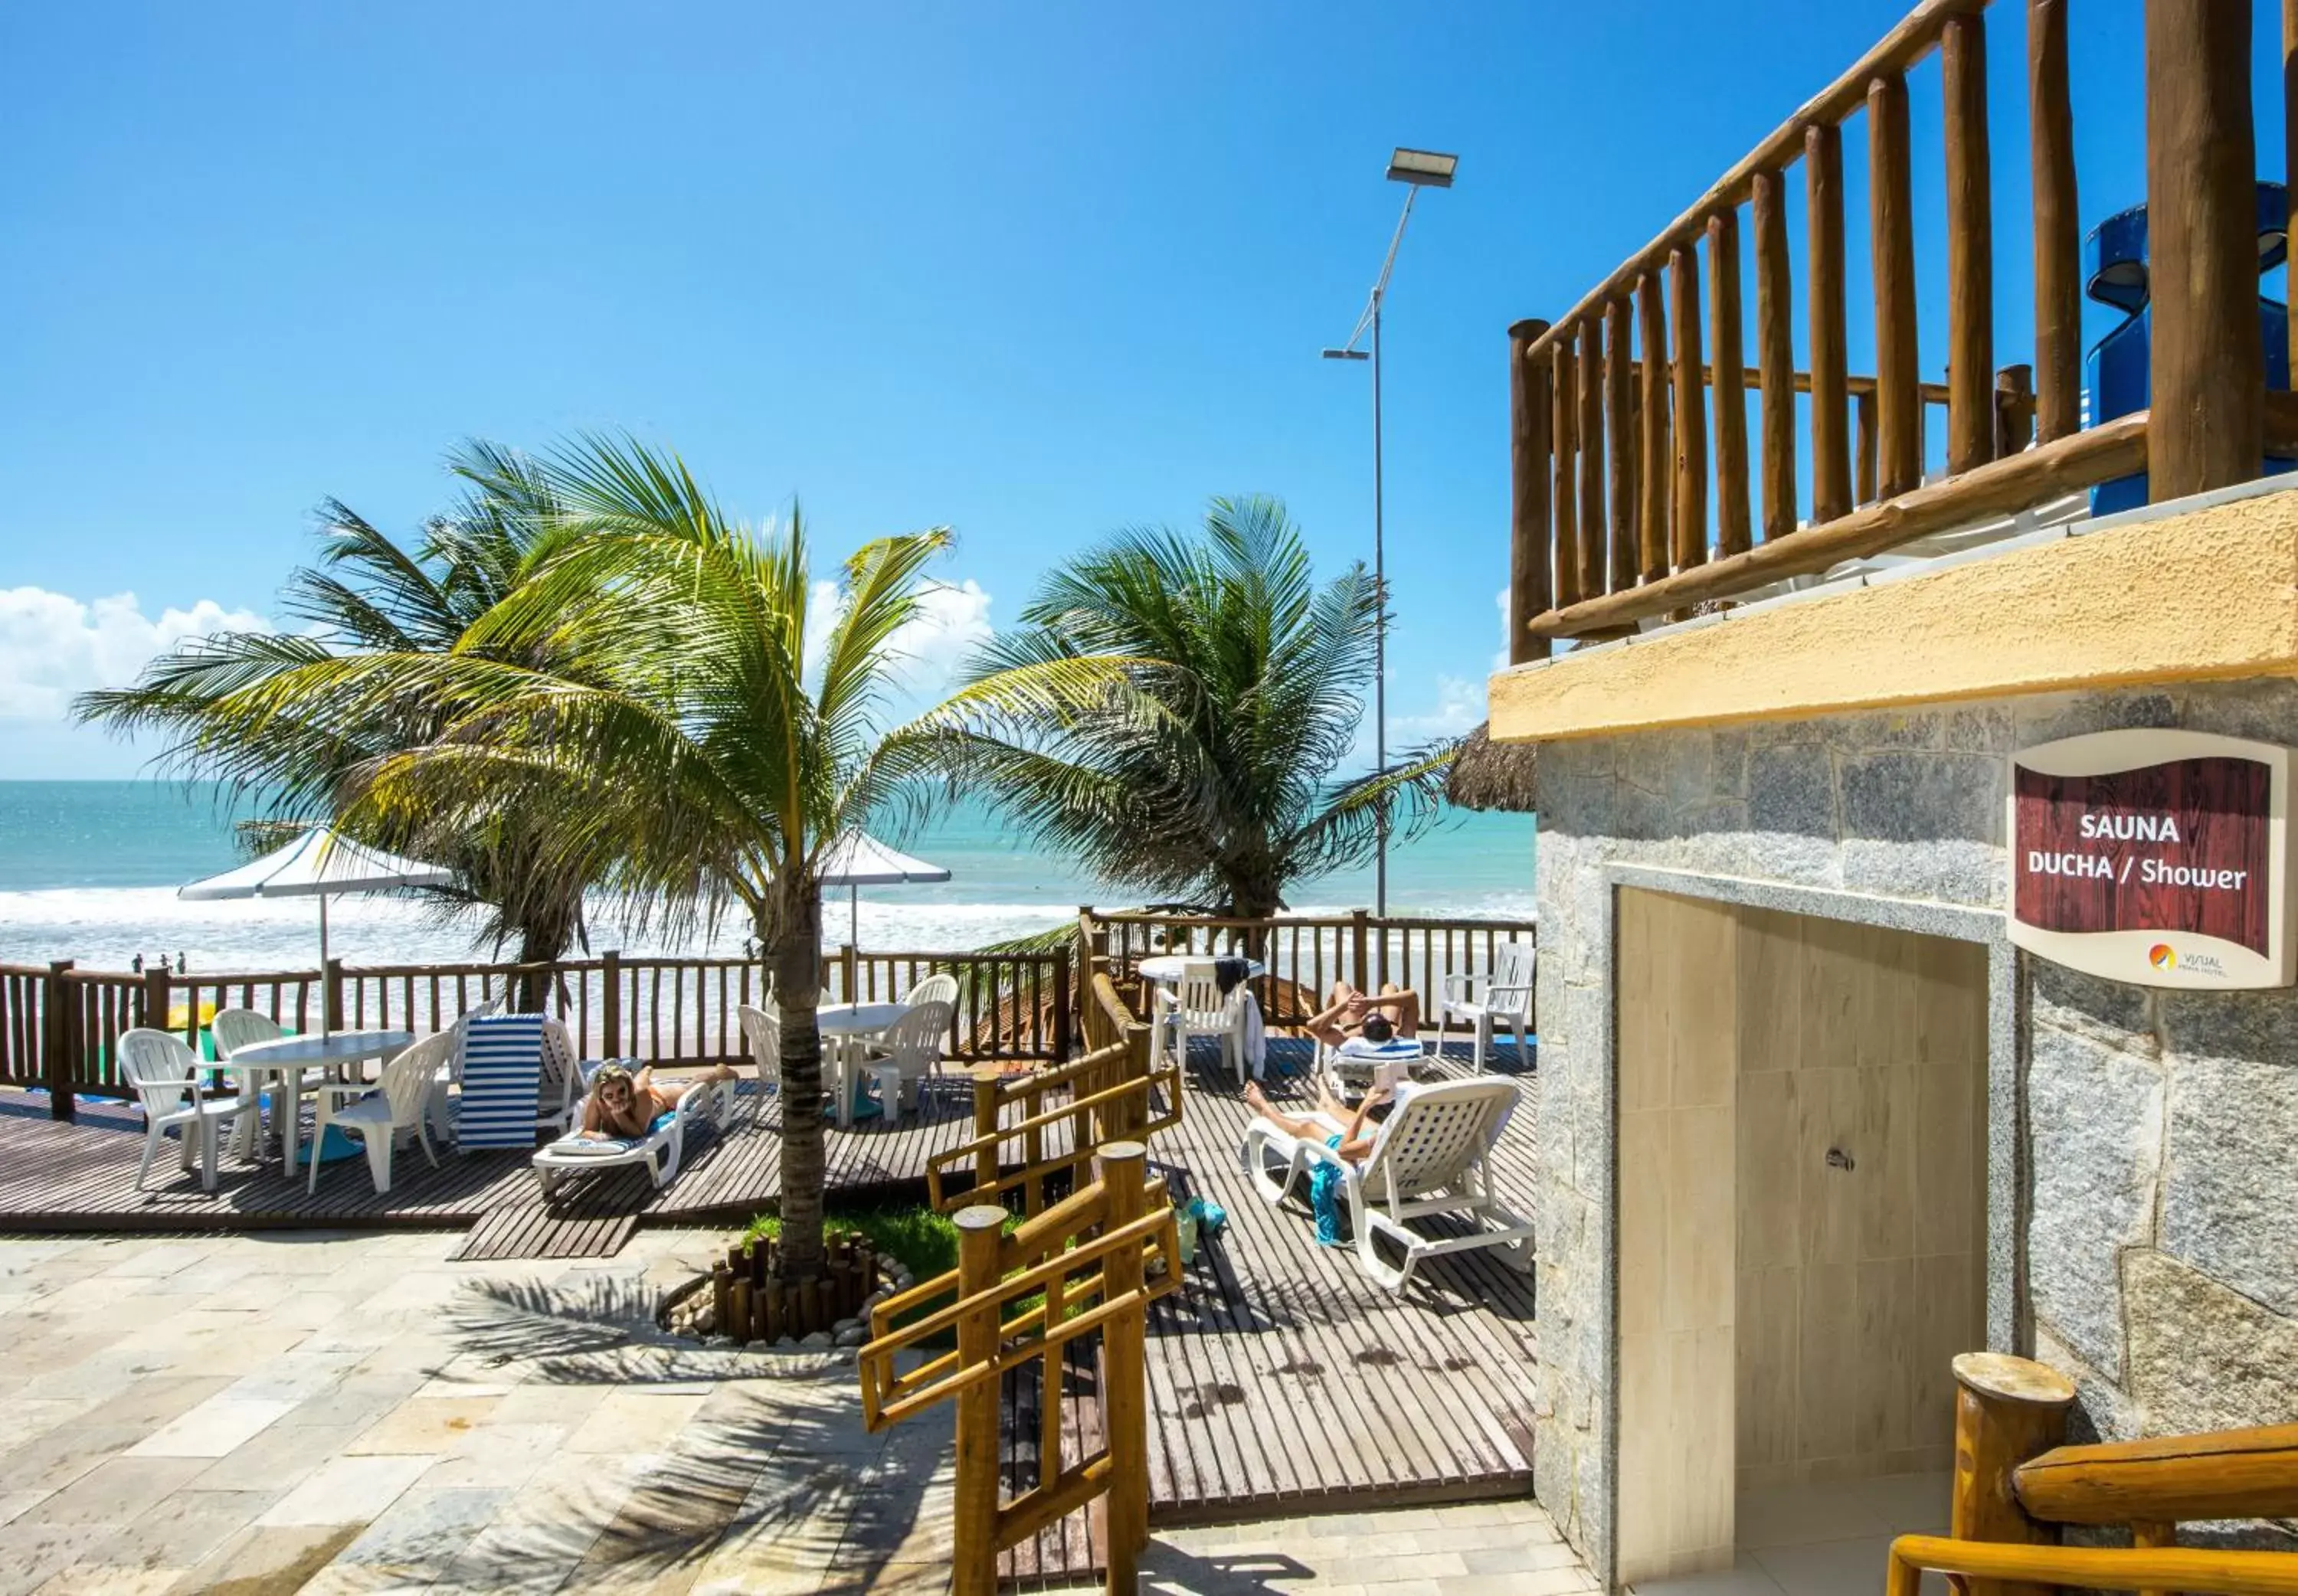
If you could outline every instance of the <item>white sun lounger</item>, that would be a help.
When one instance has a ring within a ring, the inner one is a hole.
[[[722,1125],[732,1116],[733,1083],[704,1080],[687,1087],[673,1111],[659,1116],[646,1136],[638,1137],[586,1141],[571,1133],[533,1152],[533,1162],[543,1195],[548,1199],[561,1182],[572,1177],[641,1163],[646,1164],[653,1185],[659,1189],[675,1178],[682,1160],[688,1125],[697,1115],[707,1115]],[[571,1123],[578,1128],[583,1121],[588,1096],[575,1105]]]
[[[1341,1170],[1359,1263],[1367,1276],[1393,1291],[1402,1291],[1422,1258],[1468,1249],[1501,1246],[1503,1261],[1518,1270],[1531,1269],[1533,1224],[1502,1205],[1492,1190],[1489,1156],[1518,1099],[1518,1086],[1508,1078],[1486,1076],[1401,1089],[1403,1098],[1377,1132],[1374,1149],[1360,1165],[1348,1162],[1320,1138],[1294,1138],[1266,1118],[1256,1117],[1246,1129],[1240,1159],[1265,1201],[1276,1205],[1319,1162]],[[1434,1239],[1413,1231],[1405,1221],[1435,1214],[1464,1215],[1475,1228],[1467,1236]],[[1387,1264],[1376,1244],[1383,1236],[1404,1249],[1401,1269]],[[1343,1134],[1346,1128],[1318,1113],[1330,1136]]]

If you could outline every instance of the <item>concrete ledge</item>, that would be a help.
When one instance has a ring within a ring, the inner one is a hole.
[[[2158,507],[2097,530],[1900,575],[1889,583],[1732,615],[1724,624],[1668,631],[1495,674],[1490,681],[1491,734],[1497,740],[1553,740],[1653,729],[1805,716],[1963,699],[2175,681],[2298,674],[2298,492],[2269,489]]]

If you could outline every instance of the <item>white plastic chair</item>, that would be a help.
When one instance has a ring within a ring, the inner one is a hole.
[[[946,1029],[956,1012],[960,986],[957,977],[944,972],[931,976],[912,987],[903,999],[913,1010],[930,1005],[945,1005],[943,1046],[947,1043]],[[938,1073],[942,1056],[941,1047],[937,1046],[933,1055],[933,1070]]]
[[[1170,1040],[1176,1063],[1186,1067],[1191,1038],[1201,1036],[1219,1038],[1224,1065],[1235,1068],[1239,1086],[1245,1082],[1245,1064],[1239,1041],[1240,1005],[1219,989],[1213,958],[1186,959],[1172,991],[1161,988],[1158,993],[1159,1021],[1162,1036]]]
[[[864,1067],[877,1085],[885,1124],[897,1123],[905,1097],[914,1106],[921,1082],[938,1067],[955,1012],[954,1000],[914,1001],[865,1055]],[[955,980],[946,979],[954,994]]]
[[[427,1037],[405,1048],[385,1064],[376,1085],[329,1082],[318,1088],[313,1147],[306,1191],[314,1193],[320,1166],[318,1153],[330,1125],[361,1139],[376,1193],[391,1191],[393,1147],[401,1135],[411,1130],[433,1168],[438,1164],[426,1126],[434,1083],[445,1073],[459,1039],[451,1030]]]
[[[1529,1271],[1533,1225],[1501,1204],[1492,1188],[1489,1156],[1520,1096],[1517,1082],[1504,1077],[1487,1076],[1402,1089],[1400,1103],[1378,1130],[1373,1149],[1360,1164],[1349,1162],[1320,1137],[1294,1137],[1266,1118],[1256,1117],[1247,1128],[1239,1159],[1265,1201],[1276,1205],[1317,1164],[1331,1165],[1341,1171],[1359,1265],[1367,1276],[1392,1291],[1401,1292],[1423,1258],[1461,1250],[1500,1246],[1509,1267]],[[1434,1240],[1409,1229],[1407,1220],[1435,1214],[1463,1215],[1474,1228],[1465,1236]],[[1376,1245],[1384,1237],[1403,1248],[1402,1268],[1389,1265]],[[1343,1134],[1346,1128],[1318,1113],[1328,1134]]]
[[[1527,941],[1500,943],[1488,974],[1451,974],[1444,978],[1435,1050],[1441,1059],[1446,1030],[1456,1022],[1469,1028],[1474,1034],[1473,1068],[1482,1072],[1495,1029],[1504,1025],[1514,1038],[1520,1067],[1530,1067],[1528,1043],[1533,1039],[1533,996],[1536,969],[1536,947]]]
[[[739,1021],[756,1073],[759,1094],[753,1118],[762,1113],[765,1096],[770,1091],[779,1093],[781,1083],[780,1051],[781,1037],[778,1010],[745,1005],[738,1006]]]
[[[731,1114],[732,1079],[727,1079],[723,1096],[713,1090],[717,1082],[696,1081],[682,1092],[674,1110],[643,1137],[626,1141],[591,1141],[586,1145],[572,1134],[535,1151],[531,1160],[542,1194],[548,1199],[564,1180],[573,1176],[643,1162],[656,1188],[666,1186],[679,1172],[688,1124],[698,1115],[713,1115],[722,1122]],[[580,1123],[588,1101],[588,1093],[577,1106],[576,1124]]]
[[[562,1133],[572,1128],[574,1104],[587,1087],[587,1071],[579,1057],[570,1030],[561,1020],[547,1017],[543,1020],[535,1128]]]
[[[225,1060],[244,1046],[280,1039],[285,1034],[283,1028],[274,1019],[244,1006],[218,1009],[211,1018],[208,1028],[219,1062]]]
[[[136,1182],[142,1190],[153,1157],[167,1129],[178,1127],[182,1145],[181,1166],[189,1170],[198,1159],[203,1189],[211,1191],[217,1187],[219,1123],[253,1112],[254,1101],[236,1095],[214,1096],[200,1082],[202,1062],[182,1038],[167,1031],[138,1027],[120,1035],[115,1047],[122,1079],[134,1089],[146,1116],[147,1136]]]
[[[432,1085],[426,1112],[429,1133],[443,1143],[453,1139],[452,1088],[460,1085],[463,1058],[463,1041],[470,1025],[477,1020],[495,1015],[505,1008],[505,999],[492,996],[459,1015],[451,1029],[443,1034],[454,1038],[445,1069]]]

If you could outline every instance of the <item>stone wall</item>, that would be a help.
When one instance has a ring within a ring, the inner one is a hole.
[[[1607,1293],[1612,1235],[1609,972],[1612,886],[1624,870],[1663,869],[1729,880],[1720,892],[1757,902],[1765,885],[1887,899],[1921,930],[1920,907],[1999,913],[2005,901],[2005,757],[2014,748],[2119,726],[2180,727],[2298,745],[2298,683],[2269,681],[1960,704],[1922,712],[1753,724],[1542,745],[1540,752],[1540,1285],[1542,1366],[1535,1489],[1567,1535],[1601,1568],[1609,1562],[1610,1469],[1603,1423],[1614,1377]],[[1990,1159],[2016,1161],[1991,1287],[1990,1333],[2070,1372],[2083,1393],[2075,1430],[2111,1437],[2298,1419],[2298,991],[2164,993],[2099,980],[2021,956],[2016,977],[2020,1024],[2005,1026],[1992,1077]]]

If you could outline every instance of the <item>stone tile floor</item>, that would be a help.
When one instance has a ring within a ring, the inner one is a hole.
[[[651,1337],[654,1294],[698,1269],[711,1238],[701,1232],[644,1232],[611,1261],[448,1263],[454,1235],[282,1232],[219,1237],[0,1240],[0,1594],[361,1592],[934,1592],[947,1585],[949,1429],[927,1419],[867,1435],[850,1362],[690,1349]],[[1559,1596],[1595,1587],[1539,1508],[1527,1501],[1162,1533],[1145,1560],[1144,1590],[1214,1596],[1302,1591],[1390,1596]]]

